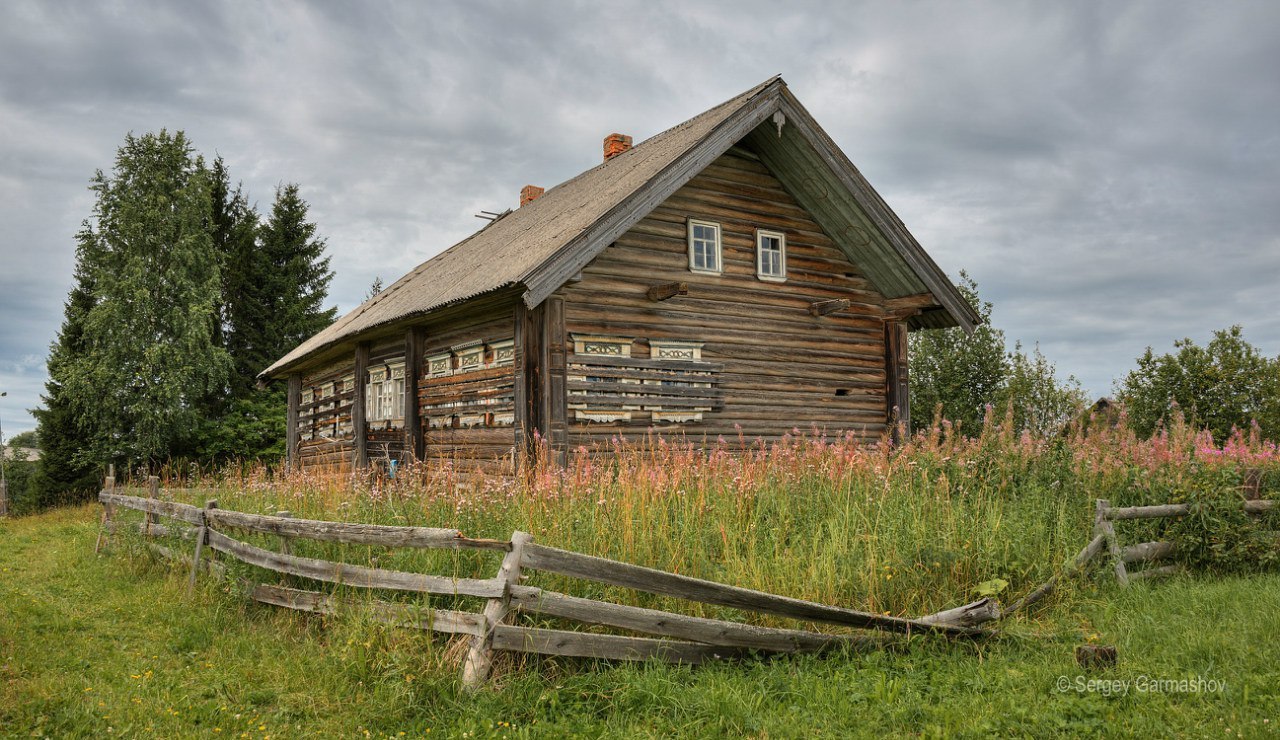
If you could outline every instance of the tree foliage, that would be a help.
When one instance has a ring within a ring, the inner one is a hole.
[[[1004,332],[991,323],[992,303],[981,299],[976,282],[963,271],[958,289],[983,320],[971,335],[958,328],[912,332],[909,340],[910,384],[912,425],[916,428],[928,427],[938,413],[963,430],[978,431],[990,406],[1001,412],[1010,409],[1017,428],[1039,434],[1052,434],[1078,414],[1085,401],[1084,393],[1075,378],[1058,381],[1055,366],[1036,347],[1029,356],[1017,342],[1012,351],[1007,351]]]
[[[1174,352],[1156,355],[1149,346],[1137,360],[1137,367],[1116,384],[1117,397],[1123,402],[1131,424],[1140,433],[1149,434],[1168,421],[1176,408],[1194,425],[1210,430],[1218,441],[1226,439],[1234,428],[1246,429],[1256,421],[1263,435],[1272,440],[1280,438],[1280,358],[1269,359],[1245,340],[1240,325],[1217,331],[1207,345],[1202,347],[1187,337],[1174,342]]]

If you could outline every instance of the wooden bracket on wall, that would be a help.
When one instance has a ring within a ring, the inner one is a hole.
[[[655,302],[666,300],[678,295],[688,295],[688,282],[668,282],[654,285],[648,289],[647,294],[648,299]]]
[[[812,302],[808,309],[811,314],[816,317],[828,315],[848,308],[851,304],[850,299],[835,299]]]
[[[939,303],[932,293],[926,292],[918,294],[886,299],[884,303],[886,318],[895,319],[905,319],[920,314],[926,309],[938,307]]]

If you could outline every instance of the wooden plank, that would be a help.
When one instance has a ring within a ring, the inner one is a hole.
[[[685,386],[629,383],[600,381],[568,381],[568,391],[583,391],[605,393],[634,394],[641,397],[663,396],[704,398],[722,398],[725,393],[722,389],[714,387]],[[694,382],[715,382],[714,378],[703,379],[695,376],[679,379]],[[570,399],[576,398],[570,395]]]
[[[521,560],[524,547],[533,539],[530,534],[516,531],[512,536],[510,550],[506,555],[494,580],[502,585],[502,590],[498,597],[492,599],[487,603],[482,616],[481,630],[473,636],[470,648],[464,662],[461,679],[464,686],[472,689],[476,688],[486,680],[491,669],[493,632],[496,627],[501,625],[511,612],[510,595],[512,586],[518,584],[521,576]]]
[[[291,517],[259,515],[220,509],[206,514],[206,518],[213,526],[232,527],[261,533],[323,541],[397,547],[457,549],[508,550],[511,545],[506,541],[466,538],[456,529],[365,524],[361,523],[300,519]]]
[[[572,354],[566,359],[570,366],[591,366],[620,367],[659,370],[674,370],[690,372],[717,372],[724,369],[723,363],[701,361],[693,362],[678,360],[650,359],[618,357],[599,355],[588,355]]]
[[[1095,531],[1103,535],[1113,563],[1113,568],[1118,581],[1121,586],[1128,586],[1129,578],[1116,533],[1113,525],[1109,518],[1109,502],[1103,498],[1096,501]]]
[[[115,505],[176,519],[197,525],[201,525],[201,508],[182,503],[160,500],[151,500],[144,498],[112,493],[108,489],[99,493],[99,501],[105,504]]]
[[[1185,572],[1185,566],[1181,564],[1173,564],[1169,565],[1145,569],[1127,574],[1130,581],[1156,578],[1170,576]]]
[[[287,384],[286,445],[286,465],[291,469],[297,469],[299,461],[298,456],[299,430],[299,410],[301,398],[302,379],[299,373],[289,373]]]
[[[368,427],[366,417],[368,386],[368,372],[370,349],[369,341],[357,343],[355,351],[354,384],[354,396],[351,415],[354,439],[354,455],[353,464],[356,469],[365,469],[369,462],[367,441]]]
[[[1166,504],[1164,505],[1124,507],[1109,508],[1106,513],[1107,519],[1112,521],[1124,520],[1175,517],[1185,515],[1190,509],[1189,504]],[[1250,500],[1243,502],[1243,507],[1246,513],[1257,514],[1269,511],[1276,503],[1272,500]]]
[[[882,645],[881,639],[863,635],[836,635],[794,630],[762,627],[720,620],[695,617],[632,606],[607,603],[524,586],[517,586],[512,589],[512,601],[520,610],[587,623],[712,644],[786,653],[821,651],[836,646],[851,646]]]
[[[614,660],[641,661],[655,659],[673,663],[697,665],[711,661],[747,657],[751,652],[744,648],[730,648],[669,640],[577,632],[506,625],[497,625],[494,630],[493,648],[503,650],[572,657]]]
[[[388,602],[380,600],[344,598],[318,592],[268,584],[255,584],[249,592],[250,597],[259,602],[296,610],[322,614],[333,614],[353,611],[379,622],[395,626],[453,634],[479,635],[483,630],[483,620],[481,615],[467,612],[427,608],[414,604]]]
[[[504,590],[502,584],[496,580],[458,579],[423,574],[386,570],[276,553],[235,540],[210,528],[208,534],[209,546],[213,549],[230,555],[248,564],[281,573],[327,582],[363,588],[378,588],[436,594],[476,596],[484,598],[500,597]]]
[[[217,500],[209,500],[201,514],[200,523],[195,535],[194,549],[191,561],[191,567],[187,591],[189,595],[194,592],[197,576],[201,566],[201,557],[203,549],[208,543],[209,529],[207,518],[207,514],[217,508]]]
[[[645,567],[567,551],[531,543],[524,548],[524,565],[529,568],[679,598],[797,619],[900,632],[919,632],[936,631],[958,635],[975,635],[986,634],[977,629],[940,624],[929,624],[910,619],[879,615],[826,605],[713,582]]]
[[[566,359],[570,349],[567,342],[565,298],[559,295],[547,297],[544,318],[543,364],[545,369],[544,395],[546,435],[556,464],[564,467],[567,441]]]

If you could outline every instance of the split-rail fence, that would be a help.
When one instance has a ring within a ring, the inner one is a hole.
[[[459,530],[298,519],[287,514],[263,515],[220,509],[214,500],[201,507],[168,500],[153,477],[140,497],[119,492],[110,476],[98,498],[105,508],[97,548],[117,529],[137,527],[144,535],[181,538],[192,543],[190,556],[155,542],[147,543],[167,556],[189,559],[191,587],[202,569],[226,576],[226,565],[214,559],[213,553],[280,574],[341,586],[485,599],[482,612],[427,609],[411,603],[361,599],[356,603],[334,594],[265,583],[246,583],[248,595],[259,602],[307,612],[332,613],[354,604],[367,608],[374,619],[403,626],[469,636],[470,644],[462,669],[463,684],[476,688],[488,678],[495,650],[615,660],[654,660],[691,664],[761,653],[822,652],[836,647],[880,645],[885,633],[935,633],[971,638],[991,634],[981,626],[1000,617],[998,604],[990,598],[916,619],[875,614],[762,592],[538,544],[528,533],[515,532],[509,540],[466,538]],[[462,578],[391,570],[293,555],[291,538],[360,545],[492,551],[504,553],[499,569],[491,579]],[[525,573],[536,571],[761,614],[877,632],[835,634],[760,626],[588,599],[522,584]],[[515,619],[521,612],[647,635],[639,636],[554,629],[516,624]],[[232,537],[232,530],[276,536],[279,550],[267,549]],[[117,507],[146,513],[141,522],[125,522],[117,516]]]

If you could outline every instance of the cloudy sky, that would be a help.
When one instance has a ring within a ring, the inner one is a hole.
[[[332,300],[345,312],[357,305],[376,275],[388,282],[481,226],[474,213],[515,206],[521,185],[554,185],[599,162],[602,136],[616,130],[643,139],[779,73],[949,274],[965,269],[977,279],[1007,337],[1034,344],[1094,394],[1105,394],[1147,345],[1166,351],[1177,337],[1205,340],[1213,330],[1237,323],[1267,355],[1280,349],[1280,2],[799,2],[461,3],[240,3],[36,2],[0,5],[0,392],[0,417],[6,437],[35,425],[25,410],[38,405],[47,350],[57,331],[73,268],[73,235],[92,209],[87,185],[96,168],[108,169],[126,133],[182,128],[205,155],[221,154],[262,210],[281,182],[298,182],[333,256]]]

